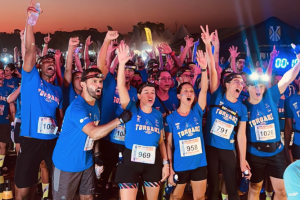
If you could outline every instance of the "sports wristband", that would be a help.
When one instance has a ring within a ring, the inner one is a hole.
[[[203,72],[207,71],[207,69],[201,69],[201,72]]]
[[[163,160],[163,165],[168,164],[170,164],[169,160],[165,160],[164,162]]]
[[[175,54],[175,51],[173,51],[169,54],[172,56],[176,55]]]

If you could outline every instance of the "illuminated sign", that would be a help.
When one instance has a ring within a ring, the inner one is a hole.
[[[296,59],[290,60],[290,61],[286,58],[278,58],[276,59],[275,60],[275,68],[280,68],[284,69],[288,66],[290,65],[290,67],[294,67],[294,65],[299,61]]]

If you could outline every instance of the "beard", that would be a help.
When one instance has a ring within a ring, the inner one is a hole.
[[[87,88],[87,91],[90,96],[96,99],[100,99],[102,93],[99,95],[96,94],[96,90],[98,89],[102,90],[100,89],[102,88],[98,88],[95,90],[90,89],[92,88]]]

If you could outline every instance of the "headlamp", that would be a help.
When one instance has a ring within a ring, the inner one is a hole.
[[[89,79],[94,78],[102,78],[105,76],[103,74],[99,73],[100,74],[96,74],[88,75],[84,77],[82,77],[81,82],[83,82]]]

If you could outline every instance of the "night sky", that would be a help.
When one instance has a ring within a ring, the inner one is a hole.
[[[122,33],[126,33],[132,31],[132,26],[141,21],[162,22],[171,32],[175,32],[175,21],[178,21],[178,28],[184,23],[190,33],[200,32],[199,25],[203,25],[208,24],[211,29],[232,27],[240,25],[248,26],[263,21],[269,17],[273,16],[277,17],[300,30],[299,14],[300,4],[300,0],[201,0],[109,0],[105,1],[101,0],[37,0],[40,4],[44,12],[40,17],[34,31],[49,32],[53,33],[55,30],[68,31],[95,28],[102,32],[107,30],[107,25],[111,26],[116,30]],[[15,29],[24,29],[26,14],[26,10],[30,1],[26,0],[0,0],[0,32],[6,32],[11,33]]]

